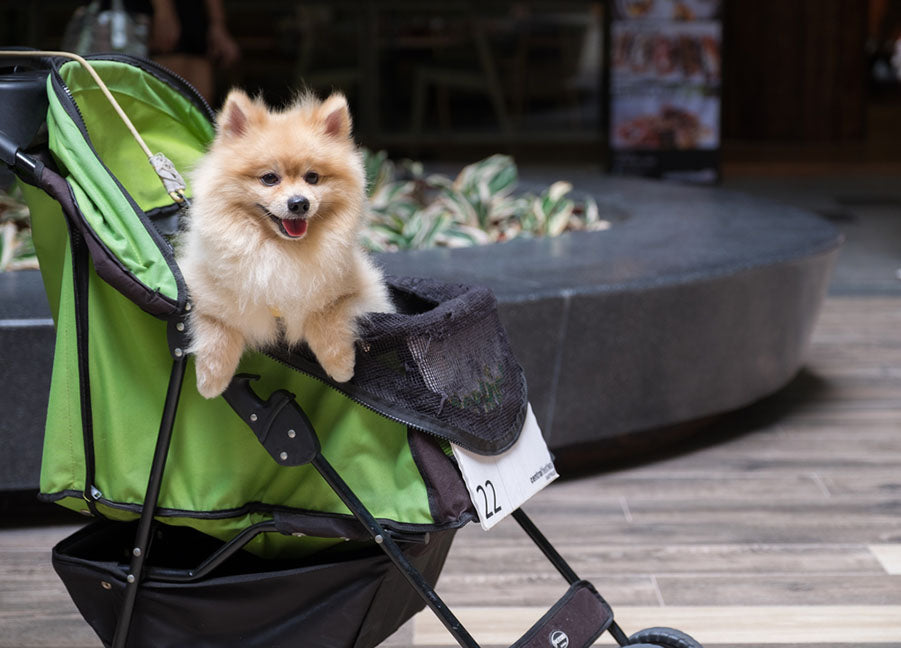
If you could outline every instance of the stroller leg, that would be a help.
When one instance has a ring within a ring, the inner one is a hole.
[[[384,530],[320,452],[311,463],[356,517],[366,528],[375,541],[382,549],[410,584],[419,594],[441,621],[457,642],[464,648],[480,648],[478,644],[422,575],[409,561],[393,540]]]
[[[571,586],[580,579],[569,565],[534,524],[522,509],[517,509],[511,514],[521,527]]]
[[[566,580],[571,585],[581,580],[569,565],[526,514],[522,509],[517,509],[512,515],[516,521],[542,552]],[[607,630],[620,646],[626,646],[629,638],[613,620]]]
[[[130,563],[124,599],[117,622],[112,648],[124,648],[126,644],[138,589],[143,574],[144,564],[149,546],[152,523],[160,492],[163,474],[166,462],[186,364],[186,356],[182,355],[174,359],[172,368],[147,488]]]

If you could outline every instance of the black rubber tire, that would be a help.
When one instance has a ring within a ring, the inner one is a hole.
[[[633,634],[629,639],[628,646],[644,646],[649,644],[661,648],[703,648],[703,646],[691,637],[683,632],[674,629],[661,627],[656,627],[641,630]]]
[[[632,643],[628,644],[628,648],[662,648],[662,647],[655,644],[649,644],[645,643],[637,644],[630,644]]]

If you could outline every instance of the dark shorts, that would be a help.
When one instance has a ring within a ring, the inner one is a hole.
[[[181,26],[180,38],[173,53],[187,54],[205,56],[208,50],[208,41],[209,19],[204,0],[178,0],[175,4]]]

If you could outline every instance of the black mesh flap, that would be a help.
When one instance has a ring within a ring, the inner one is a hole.
[[[613,620],[613,615],[609,606],[589,582],[580,581],[573,584],[564,596],[522,637],[510,648],[588,648],[609,627]]]
[[[374,313],[362,326],[362,341],[357,353],[355,375],[349,383],[329,383],[355,400],[385,415],[446,439],[477,453],[497,454],[509,448],[517,439],[526,415],[527,393],[523,371],[513,354],[497,313],[495,297],[488,289],[414,278],[388,278],[397,313]],[[269,349],[271,354],[288,363],[328,381],[309,350]]]

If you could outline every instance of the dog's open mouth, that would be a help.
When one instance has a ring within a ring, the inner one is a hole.
[[[278,227],[281,233],[290,238],[301,238],[307,233],[308,223],[305,218],[297,218],[283,219],[278,217],[261,205],[257,204],[264,212]]]
[[[303,237],[306,233],[308,224],[306,220],[298,218],[294,219],[278,219],[274,219],[277,221],[282,232],[288,236],[294,238],[298,238]]]

